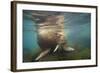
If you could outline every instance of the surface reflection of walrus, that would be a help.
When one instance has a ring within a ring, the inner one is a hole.
[[[46,20],[38,25],[38,43],[41,49],[42,49],[41,53],[37,56],[35,60],[39,60],[48,54],[53,53],[55,53],[58,49],[62,49],[64,51],[73,51],[74,49],[70,47],[67,46],[67,42],[65,41],[64,28],[64,16],[62,15],[55,15],[51,16],[48,16],[48,18],[46,18]],[[60,48],[61,47],[63,48]]]

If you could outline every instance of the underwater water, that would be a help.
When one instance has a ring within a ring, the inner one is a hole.
[[[76,50],[70,53],[65,54],[65,56],[60,55],[56,55],[58,54],[56,53],[52,55],[49,55],[43,59],[41,60],[46,61],[50,61],[54,60],[52,61],[59,60],[73,60],[86,59],[90,59],[91,57],[91,51],[90,53],[91,49],[91,14],[89,13],[84,13],[68,12],[53,12],[49,11],[44,14],[50,14],[52,15],[57,13],[58,15],[59,13],[62,14],[64,17],[64,31],[66,39],[67,44],[72,47]],[[35,21],[33,20],[32,15],[33,12],[37,12],[38,11],[27,10],[23,10],[23,62],[32,62],[37,56],[40,52],[41,50],[37,42],[38,41],[37,38],[37,28],[36,24],[37,25]],[[44,13],[41,11],[40,11],[40,12]]]

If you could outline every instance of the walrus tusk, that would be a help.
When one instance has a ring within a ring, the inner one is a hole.
[[[59,47],[59,45],[57,45],[53,52],[57,51],[57,50]]]
[[[47,54],[49,54],[47,53],[51,50],[49,49],[47,50],[46,50],[40,53],[40,55],[34,60],[38,60],[45,56]]]

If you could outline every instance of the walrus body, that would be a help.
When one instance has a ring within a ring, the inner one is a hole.
[[[51,52],[51,53],[56,51],[58,48],[58,44],[63,43],[61,42],[65,40],[64,36],[65,38],[64,33],[64,23],[63,25],[64,21],[64,16],[60,15],[58,16],[49,16],[46,20],[46,21],[38,25],[38,43],[40,47],[42,49],[42,53],[41,51],[40,55],[34,60],[38,60],[47,54]]]
[[[39,60],[47,54],[50,53],[56,52],[58,48],[62,47],[61,46],[63,47],[60,49],[64,50],[65,48],[65,50],[69,48],[66,47],[68,47],[66,41],[65,42],[64,28],[64,16],[62,15],[57,15],[53,16],[48,16],[45,20],[45,21],[39,24],[38,25],[38,31],[37,29],[38,33],[37,32],[38,40],[38,44],[40,47],[42,51],[40,54],[35,60]]]

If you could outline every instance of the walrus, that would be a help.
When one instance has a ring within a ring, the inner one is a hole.
[[[41,53],[37,56],[35,60],[38,61],[39,60],[47,54],[51,52],[56,52],[57,50],[57,48],[58,50],[60,46],[63,46],[63,50],[66,51],[73,51],[74,49],[70,47],[68,47],[65,37],[64,28],[64,15],[48,15],[50,16],[46,16],[44,20],[40,23],[38,24],[37,29],[38,44],[41,49],[42,49]]]

